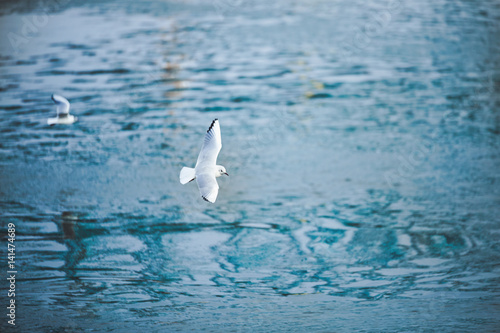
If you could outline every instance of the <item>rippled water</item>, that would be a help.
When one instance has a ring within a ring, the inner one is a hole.
[[[130,1],[84,2],[3,2],[1,6],[0,97],[0,202],[3,235],[9,222],[17,225],[17,329],[27,331],[126,331],[139,328],[149,331],[354,331],[494,331],[500,329],[499,180],[500,115],[500,7],[497,1],[273,1],[151,1],[138,3]],[[231,177],[219,178],[220,192],[215,205],[202,201],[195,184],[180,185],[177,178],[182,165],[193,166],[209,121],[217,117],[221,122],[223,146],[218,162],[226,166]],[[56,113],[49,95],[55,92],[68,97],[79,122],[71,126],[46,126],[46,119]],[[3,313],[0,328],[10,328]],[[2,308],[8,302],[2,290]],[[2,254],[8,248],[2,237]]]

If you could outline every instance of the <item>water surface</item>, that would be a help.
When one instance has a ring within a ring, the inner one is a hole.
[[[313,1],[256,1],[173,2],[156,0],[138,3],[130,1],[38,3],[9,1],[1,4],[0,99],[0,205],[3,233],[8,222],[17,225],[17,329],[28,332],[99,331],[242,331],[403,332],[407,331],[484,332],[499,330],[499,172],[500,8],[496,1]],[[227,167],[230,177],[219,178],[220,192],[215,205],[202,201],[195,184],[179,185],[178,176],[181,167],[194,165],[206,129],[214,117],[220,120],[223,144],[218,162]],[[67,96],[79,121],[72,126],[46,126],[46,119],[55,113],[50,94]],[[25,27],[32,22],[35,32]],[[9,328],[4,317],[0,325]]]

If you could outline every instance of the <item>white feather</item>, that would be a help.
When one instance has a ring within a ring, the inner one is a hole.
[[[184,167],[181,169],[180,176],[180,182],[181,184],[185,184],[195,179],[196,175],[195,174],[195,170],[194,168]]]
[[[70,106],[70,104],[68,100],[62,96],[55,94],[54,93],[51,97],[54,102],[56,105],[57,115],[59,116],[65,114],[69,114]]]
[[[55,94],[54,93],[51,97],[56,105],[57,117],[48,119],[47,122],[49,125],[62,124],[72,124],[77,121],[77,117],[69,114],[70,104],[68,100],[62,96]]]

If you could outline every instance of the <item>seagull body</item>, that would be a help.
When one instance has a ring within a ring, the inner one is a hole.
[[[185,184],[196,179],[199,189],[201,195],[204,200],[213,203],[216,201],[219,187],[215,178],[224,175],[228,175],[224,167],[216,164],[217,157],[222,147],[221,140],[221,133],[218,119],[212,120],[212,122],[205,136],[202,148],[199,154],[195,168],[183,167],[180,173],[180,180],[181,184]]]
[[[63,124],[72,124],[77,121],[77,117],[69,114],[70,105],[69,101],[65,98],[54,93],[51,97],[56,105],[57,117],[53,118],[49,118],[47,121],[48,125]]]

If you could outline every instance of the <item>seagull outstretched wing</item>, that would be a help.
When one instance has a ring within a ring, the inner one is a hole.
[[[55,104],[56,104],[56,108],[58,117],[64,117],[69,115],[70,105],[69,101],[65,98],[62,96],[55,94],[54,93],[51,97]]]
[[[221,138],[221,132],[219,123],[218,119],[212,120],[212,122],[205,136],[203,145],[198,157],[195,169],[201,166],[215,166],[216,164],[217,157],[222,147]]]
[[[213,203],[215,202],[218,194],[219,187],[214,174],[213,173],[205,173],[196,175],[196,179],[199,189],[201,195],[204,200]]]

